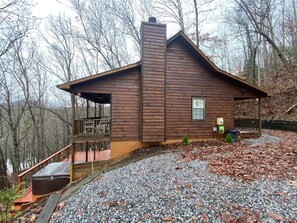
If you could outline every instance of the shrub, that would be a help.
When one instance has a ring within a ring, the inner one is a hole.
[[[225,142],[229,143],[233,143],[234,140],[233,139],[230,133],[228,133],[225,139]]]
[[[186,134],[183,136],[182,143],[184,145],[189,145],[189,139],[188,134]]]
[[[11,188],[4,191],[0,191],[0,223],[12,222],[13,220],[17,218],[17,217],[20,212],[17,212],[12,215],[10,214],[15,201],[19,198],[20,198],[23,192],[24,191],[17,192],[18,186]]]

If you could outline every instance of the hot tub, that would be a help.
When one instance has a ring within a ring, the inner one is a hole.
[[[42,195],[57,191],[61,189],[67,185],[70,181],[70,162],[55,162],[47,165],[47,166],[40,170],[32,176],[32,189],[33,195]]]

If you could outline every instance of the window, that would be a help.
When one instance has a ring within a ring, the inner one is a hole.
[[[192,97],[192,120],[205,120],[205,98],[201,97]]]

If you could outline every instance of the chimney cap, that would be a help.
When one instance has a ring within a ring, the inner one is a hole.
[[[149,20],[149,22],[154,23],[158,22],[157,21],[155,17],[150,17]]]

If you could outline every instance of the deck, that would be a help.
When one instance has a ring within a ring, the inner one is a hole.
[[[259,138],[261,135],[260,131],[254,130],[250,130],[246,129],[248,130],[238,130],[239,132],[239,137],[242,139],[255,138]]]
[[[74,121],[74,136],[72,140],[75,143],[94,142],[109,142],[110,140],[110,118],[106,117],[108,118],[90,118],[78,119]]]
[[[261,136],[261,123],[260,119],[256,119],[240,118],[235,118],[234,121],[235,129],[239,131],[239,134],[240,138],[257,138]]]
[[[39,195],[34,195],[33,193],[32,186],[29,186],[25,191],[21,198],[17,199],[14,205],[14,210],[20,210],[27,207],[27,205],[32,204],[30,203],[36,202],[40,199],[45,196],[47,196],[47,194]],[[110,150],[105,150],[101,151],[92,151],[87,154],[88,155],[88,159],[90,162],[95,161],[105,161],[110,159]],[[49,160],[47,159],[45,160],[26,171],[23,174],[19,175],[22,178],[18,180],[21,182],[26,173],[32,172],[35,169],[37,169],[37,166],[43,165],[44,163],[48,163],[38,170],[41,171],[46,168],[49,164]],[[76,163],[84,163],[86,159],[86,152],[84,151],[76,151],[74,156],[75,162]],[[69,152],[67,152],[67,157],[60,161],[65,163],[65,165],[63,166],[67,166],[71,160],[71,156]],[[48,158],[52,158],[57,156],[61,156],[61,151],[64,152],[70,148],[70,145],[61,150],[53,155],[55,155]],[[69,175],[70,173],[70,168],[69,170]],[[31,181],[32,183],[32,178]]]

